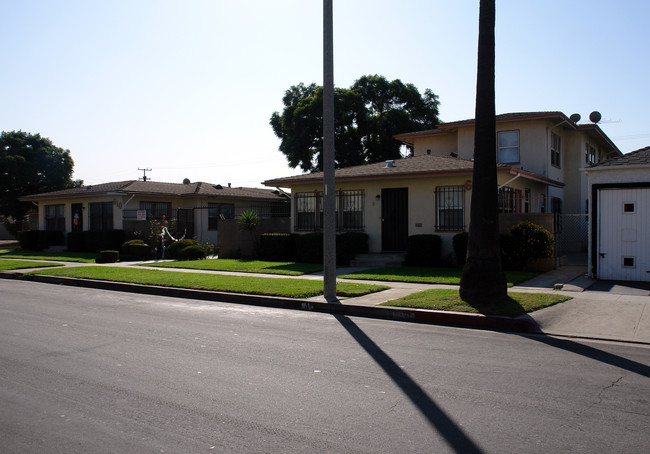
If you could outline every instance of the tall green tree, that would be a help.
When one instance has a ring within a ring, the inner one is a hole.
[[[70,151],[55,146],[50,139],[41,137],[40,134],[33,134],[21,131],[13,131],[0,133],[0,214],[11,217],[17,220],[22,219],[32,204],[21,202],[17,198],[27,195],[58,190],[80,185],[82,181],[75,181],[71,179],[74,163],[70,155]]]
[[[400,158],[401,143],[393,138],[395,134],[434,128],[438,123],[438,98],[430,89],[426,89],[422,95],[413,84],[404,84],[398,79],[389,82],[384,76],[362,76],[349,89],[335,88],[335,159],[337,168]],[[322,110],[323,96],[322,87],[313,84],[305,85],[301,83],[288,89],[283,98],[284,109],[282,113],[276,112],[271,115],[270,123],[277,137],[281,139],[280,150],[287,158],[289,165],[310,172],[322,170]]]
[[[477,81],[475,117],[475,133],[473,178],[467,258],[460,281],[460,297],[469,303],[486,304],[503,301],[507,296],[507,284],[502,268],[499,239],[496,151],[495,80],[495,0],[480,0]]]

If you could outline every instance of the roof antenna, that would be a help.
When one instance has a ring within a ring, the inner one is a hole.
[[[146,174],[147,171],[152,171],[152,169],[148,168],[138,168],[138,170],[143,171],[143,177],[138,180],[140,180],[145,182],[148,181]]]

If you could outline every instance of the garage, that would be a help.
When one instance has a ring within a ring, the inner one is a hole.
[[[598,278],[608,280],[643,281],[650,280],[650,232],[650,188],[619,188],[599,190],[598,200],[599,204],[598,211]]]
[[[589,233],[589,275],[597,279],[650,282],[650,146],[583,169],[588,174],[591,213]]]

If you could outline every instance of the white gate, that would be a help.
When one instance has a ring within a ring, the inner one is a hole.
[[[599,189],[598,203],[598,277],[602,279],[636,281],[650,281],[650,188],[624,188],[620,189]]]

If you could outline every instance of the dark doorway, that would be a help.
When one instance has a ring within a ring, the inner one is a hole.
[[[72,222],[71,229],[72,232],[79,232],[83,231],[83,203],[72,203],[71,206],[71,218]]]
[[[185,237],[190,239],[194,237],[194,209],[177,209],[177,230],[181,235],[185,232]]]
[[[408,232],[408,188],[391,188],[389,189],[382,189],[381,197],[382,203],[382,251],[406,251]]]

